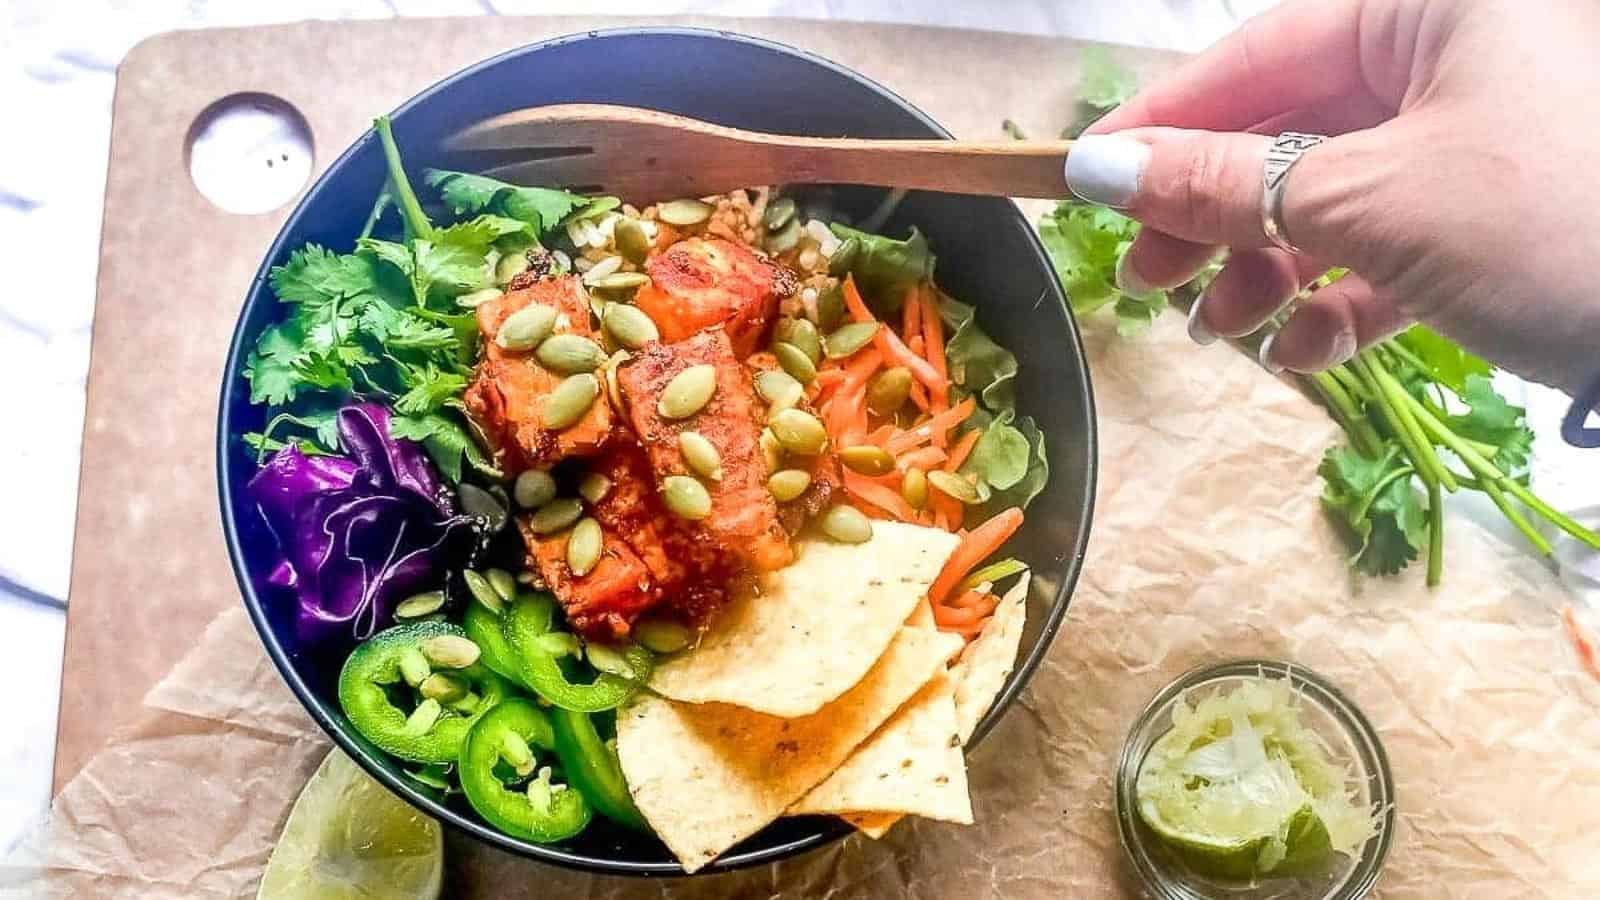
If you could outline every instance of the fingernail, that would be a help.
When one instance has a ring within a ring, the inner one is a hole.
[[[1201,316],[1201,311],[1208,294],[1203,291],[1196,299],[1189,309],[1187,320],[1187,329],[1189,337],[1199,346],[1207,346],[1217,341],[1217,335],[1206,326]]]
[[[1329,345],[1328,352],[1320,363],[1310,368],[1288,367],[1291,371],[1303,374],[1318,372],[1340,365],[1353,357],[1357,348],[1357,341],[1353,331],[1343,330],[1334,336]]]
[[[1153,290],[1152,286],[1145,282],[1131,263],[1132,255],[1124,251],[1118,261],[1115,271],[1115,284],[1122,293],[1140,298]]]
[[[1075,141],[1066,159],[1065,176],[1069,188],[1080,200],[1117,209],[1127,206],[1136,194],[1140,176],[1151,155],[1150,147],[1134,139],[1113,134],[1085,136]]]
[[[1278,332],[1273,332],[1266,335],[1260,346],[1258,353],[1258,360],[1261,366],[1270,373],[1276,375],[1284,372],[1284,367],[1273,359],[1271,351]]]

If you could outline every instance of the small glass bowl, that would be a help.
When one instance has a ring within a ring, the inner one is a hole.
[[[1301,666],[1277,661],[1248,659],[1197,668],[1176,679],[1158,693],[1137,718],[1127,738],[1118,763],[1115,800],[1121,841],[1130,861],[1152,897],[1163,900],[1356,900],[1366,897],[1375,885],[1393,840],[1395,824],[1394,787],[1387,757],[1372,725],[1344,694],[1322,677]],[[1350,770],[1356,802],[1380,809],[1379,830],[1353,858],[1336,853],[1327,869],[1311,876],[1267,878],[1253,884],[1209,878],[1192,871],[1139,819],[1134,788],[1146,752],[1172,726],[1171,713],[1179,698],[1190,693],[1225,692],[1248,679],[1271,678],[1287,680],[1301,700],[1301,721],[1325,741],[1334,762]]]

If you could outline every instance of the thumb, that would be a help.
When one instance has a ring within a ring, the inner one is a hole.
[[[1164,233],[1195,243],[1245,249],[1270,245],[1262,224],[1263,169],[1273,139],[1263,135],[1166,128],[1141,128],[1077,139],[1068,155],[1065,174],[1069,188],[1083,201],[1116,208]],[[1311,255],[1350,262],[1369,184],[1349,162],[1361,153],[1362,131],[1329,139],[1305,152],[1293,167],[1285,186],[1281,222],[1291,241]]]

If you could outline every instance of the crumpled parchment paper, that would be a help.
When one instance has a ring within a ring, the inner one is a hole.
[[[1102,473],[1089,557],[1065,625],[1026,693],[970,759],[976,826],[904,822],[878,843],[858,836],[772,867],[686,880],[624,880],[546,868],[450,836],[447,897],[939,897],[1076,898],[1138,895],[1116,836],[1112,802],[1113,763],[1131,719],[1164,683],[1194,665],[1249,654],[1294,660],[1329,676],[1355,699],[1381,732],[1397,779],[1399,834],[1377,893],[1386,898],[1600,897],[1600,685],[1580,673],[1554,612],[1568,597],[1547,565],[1458,516],[1448,523],[1444,586],[1428,591],[1419,565],[1400,579],[1354,579],[1345,567],[1343,547],[1317,507],[1316,462],[1337,431],[1311,402],[1221,344],[1204,350],[1187,343],[1179,317],[1170,314],[1145,338],[1117,339],[1103,320],[1086,323],[1100,419]],[[0,871],[0,896],[249,897],[292,800],[328,745],[270,666],[242,609],[223,613],[110,743],[57,796],[50,819]]]

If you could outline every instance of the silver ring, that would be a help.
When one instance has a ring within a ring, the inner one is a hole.
[[[1290,169],[1311,148],[1327,140],[1326,136],[1294,132],[1285,132],[1278,135],[1267,152],[1263,168],[1261,208],[1262,229],[1267,239],[1276,246],[1290,253],[1300,252],[1290,239],[1283,221],[1283,213],[1285,186]]]

